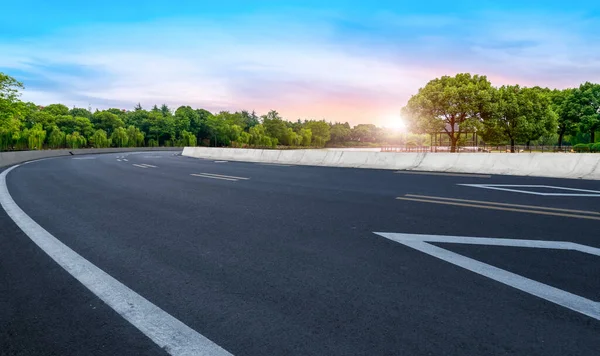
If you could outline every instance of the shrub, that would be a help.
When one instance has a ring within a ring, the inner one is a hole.
[[[591,152],[593,152],[600,153],[600,142],[596,143],[591,145]]]
[[[590,145],[586,144],[577,144],[573,146],[573,150],[578,153],[590,152]]]

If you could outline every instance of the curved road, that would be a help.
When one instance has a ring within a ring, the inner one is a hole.
[[[417,174],[388,171],[299,166],[283,166],[193,159],[167,152],[65,157],[34,162],[14,168],[5,178],[10,196],[29,217],[76,253],[166,313],[234,355],[594,355],[600,348],[600,257],[593,251],[600,251],[600,192],[599,182],[518,177]],[[0,355],[166,355],[174,351],[156,344],[50,258],[2,210],[0,222]],[[374,232],[436,235],[439,241],[416,243],[460,261],[455,263],[396,241],[392,233],[382,237]],[[587,249],[583,252],[571,249],[519,247],[496,239],[573,242]],[[446,236],[485,238],[481,244],[448,243]],[[550,290],[551,297],[539,297],[527,288]],[[497,269],[474,273],[478,262]],[[500,270],[510,273],[507,282],[495,280]],[[496,184],[495,189],[462,184]],[[518,280],[526,287],[516,289]],[[583,194],[577,196],[543,194]]]

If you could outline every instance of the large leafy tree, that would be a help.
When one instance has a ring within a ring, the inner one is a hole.
[[[108,111],[99,111],[94,113],[91,120],[94,125],[97,129],[101,129],[107,132],[108,135],[111,135],[114,130],[121,127],[124,127],[125,125],[122,119],[117,115]]]
[[[537,139],[544,134],[556,131],[557,124],[556,119],[556,114],[552,111],[551,100],[549,95],[539,88],[524,88],[517,85],[512,86],[503,86],[498,89],[493,98],[494,106],[494,110],[492,116],[485,120],[484,140],[494,141],[491,137],[504,139],[509,141],[511,146],[511,152],[515,152],[515,144],[517,140],[525,142],[529,142]]]
[[[574,100],[571,99],[574,94],[574,89],[570,89],[560,90],[556,89],[550,92],[552,107],[557,116],[557,124],[558,144],[559,148],[562,147],[565,135],[574,135],[577,131],[578,125],[581,119],[578,110],[578,105],[574,105]]]
[[[595,143],[595,133],[600,130],[600,84],[597,84],[586,82],[577,89],[573,91],[573,95],[569,97],[569,104],[572,108],[573,112],[580,118],[580,128],[581,130],[590,134],[590,142]]]
[[[479,126],[486,119],[490,117],[492,110],[492,98],[494,90],[491,84],[485,76],[473,75],[466,73],[461,73],[453,77],[445,76],[431,81],[409,100],[408,104],[402,110],[403,117],[407,118],[410,128],[417,133],[430,133],[445,132],[450,140],[452,153],[456,151],[457,145],[463,133]]]
[[[341,143],[349,140],[352,132],[349,123],[336,123],[332,125],[330,130],[331,138],[331,142],[336,143]]]

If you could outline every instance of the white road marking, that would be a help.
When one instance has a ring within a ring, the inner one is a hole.
[[[512,192],[544,196],[553,196],[576,197],[600,197],[600,191],[582,189],[562,187],[542,185],[516,185],[494,184],[459,184],[457,185],[472,187],[495,190]],[[558,190],[572,191],[585,192],[583,193],[552,193],[538,192],[525,189],[512,189],[514,188],[544,188]]]
[[[585,315],[600,320],[600,303],[579,296],[539,282],[447,250],[430,244],[430,242],[486,245],[495,246],[525,247],[532,248],[552,249],[573,250],[590,254],[600,257],[600,249],[571,242],[501,239],[495,238],[481,238],[456,236],[422,235],[395,233],[388,233],[376,232],[376,234],[399,243],[494,280]]]
[[[250,178],[245,177],[241,177],[225,175],[216,174],[203,172],[200,174],[215,176],[229,178],[243,180],[249,180]]]
[[[406,197],[414,198],[431,199],[443,200],[459,202],[491,205],[504,206],[512,207],[554,211],[573,213],[578,213],[594,215],[600,215],[600,212],[592,211],[579,210],[548,207],[529,205],[513,204],[497,202],[487,201],[472,200],[451,198],[446,197],[428,196],[409,194],[405,194]]]
[[[123,159],[123,161],[128,161],[128,159]]]
[[[228,161],[214,161],[214,163],[228,163]]]
[[[183,356],[196,355],[209,355],[226,356],[231,354],[129,288],[81,256],[64,244],[34,221],[15,203],[10,194],[6,182],[6,177],[9,172],[22,165],[16,165],[6,170],[0,174],[0,203],[9,216],[30,239],[63,268],[125,319],[171,355]]]
[[[230,181],[238,181],[238,179],[234,179],[221,177],[208,175],[202,174],[191,174],[192,176],[208,178],[215,179],[225,180]]]
[[[131,164],[134,166],[141,168],[147,169],[148,167],[142,165],[136,164]]]
[[[117,161],[121,162],[121,159],[117,159]]]
[[[153,168],[158,168],[158,167],[153,165],[147,164],[139,164],[142,166]]]
[[[94,160],[97,158],[93,157],[76,157],[71,159],[75,160]]]

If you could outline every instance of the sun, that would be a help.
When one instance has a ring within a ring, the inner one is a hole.
[[[403,119],[399,116],[389,116],[383,120],[383,127],[397,131],[406,131],[406,124]]]

